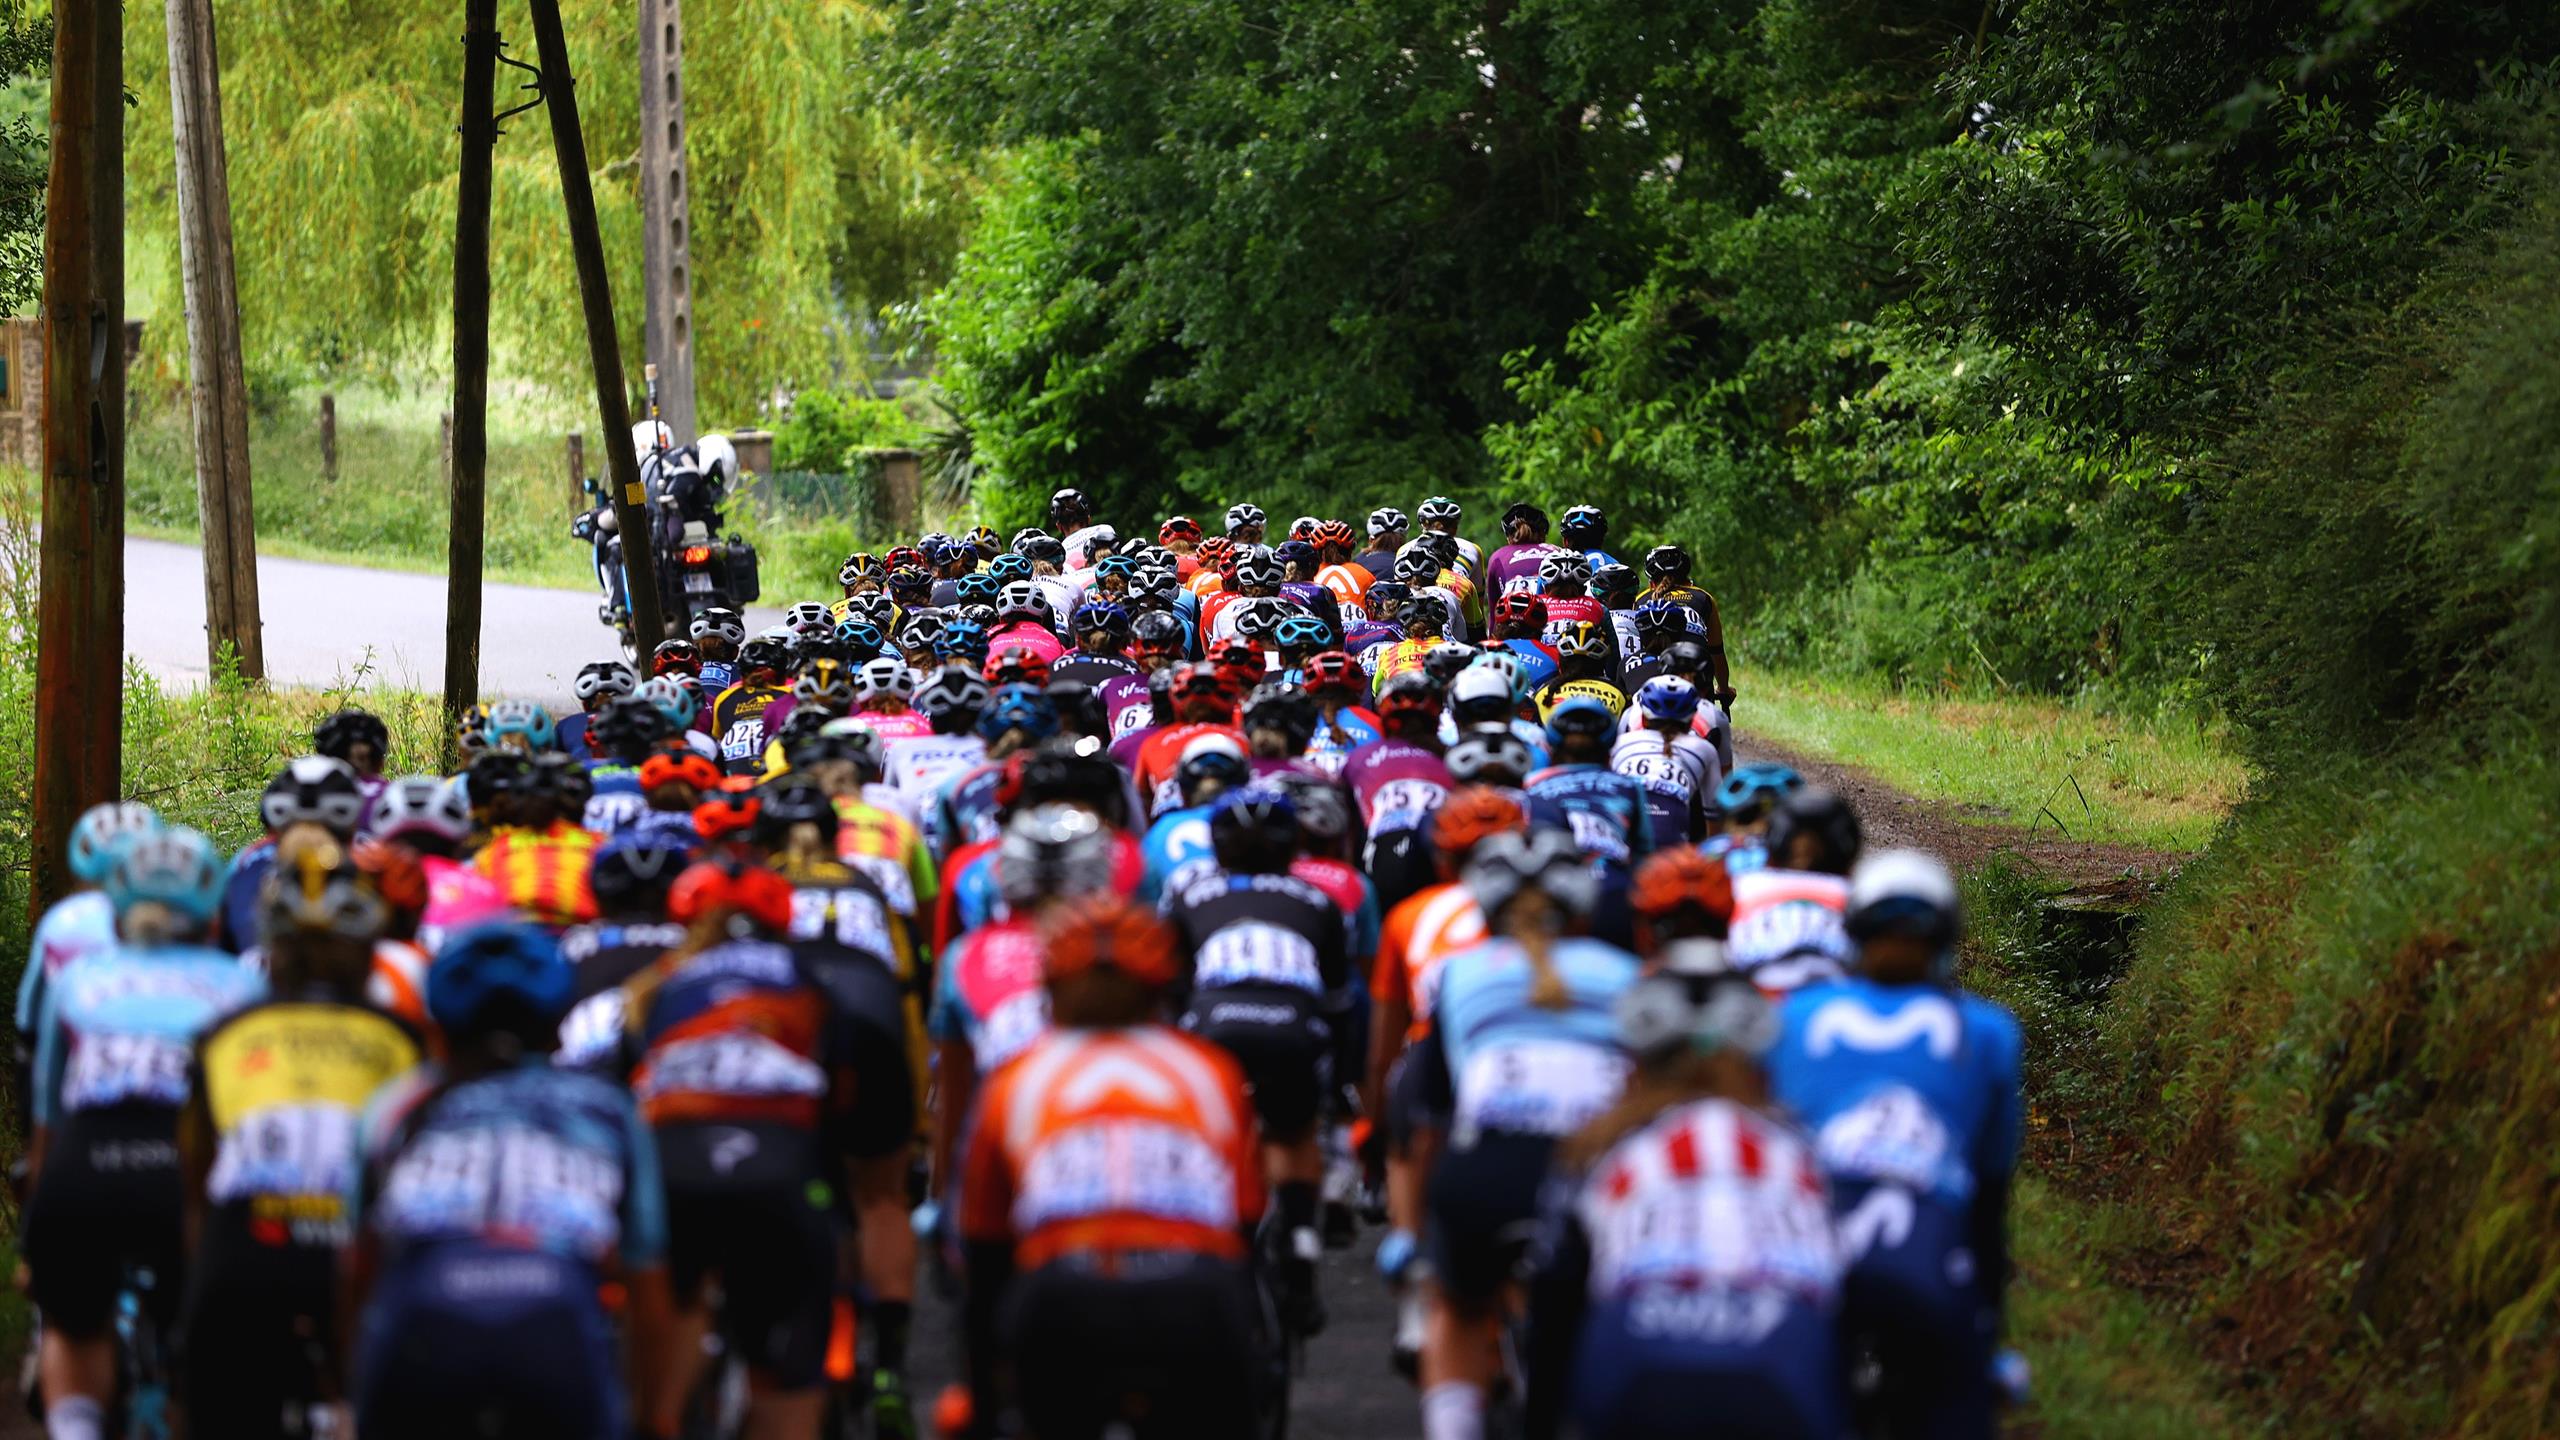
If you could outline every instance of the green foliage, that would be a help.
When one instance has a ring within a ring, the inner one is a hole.
[[[776,470],[851,473],[861,464],[854,452],[868,449],[909,447],[922,438],[923,430],[903,403],[862,393],[827,390],[803,390],[794,397],[790,416],[775,430],[774,461]]]
[[[48,180],[49,144],[42,120],[45,86],[40,82],[50,73],[53,27],[50,15],[29,16],[16,4],[0,5],[0,314],[26,313],[40,293],[44,219],[43,203]]]

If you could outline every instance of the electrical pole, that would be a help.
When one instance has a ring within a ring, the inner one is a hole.
[[[698,437],[690,285],[688,184],[682,76],[683,30],[681,0],[639,0],[640,191],[644,246],[644,358],[659,366],[659,418],[670,428],[675,446],[689,445]]]
[[[455,258],[454,343],[454,408],[450,416],[449,545],[444,692],[447,730],[478,701],[485,516],[486,406],[490,304],[490,231],[493,155],[497,132],[494,105],[495,73],[501,48],[496,23],[497,0],[467,0]]]
[[[264,679],[246,398],[215,27],[210,0],[165,0],[180,242],[207,604],[207,638],[212,675],[221,676],[224,650],[231,650],[243,679]]]
[[[644,662],[664,636],[649,517],[635,450],[626,377],[622,368],[612,298],[558,0],[529,0],[567,219],[576,260],[610,481],[608,491],[622,538],[635,648]]]
[[[43,295],[45,333],[43,488],[32,820],[32,903],[37,913],[71,888],[65,848],[81,810],[117,797],[120,789],[124,476],[124,106],[121,0],[90,0],[56,7]]]

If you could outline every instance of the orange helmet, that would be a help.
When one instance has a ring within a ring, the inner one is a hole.
[[[692,816],[696,828],[707,841],[715,842],[742,835],[753,827],[761,809],[760,798],[750,791],[732,791],[724,788],[695,807]]]
[[[1045,974],[1051,981],[1107,966],[1146,984],[1160,987],[1170,984],[1178,975],[1173,934],[1153,911],[1114,893],[1072,897],[1055,903],[1042,922]]]
[[[688,751],[682,754],[662,753],[650,756],[640,767],[639,781],[643,790],[653,790],[672,783],[685,783],[701,793],[718,789],[722,777],[718,767],[705,757]]]
[[[1321,549],[1342,548],[1347,549],[1356,545],[1354,533],[1348,524],[1339,520],[1328,520],[1320,523],[1315,529],[1311,542]]]
[[[1461,859],[1481,841],[1494,833],[1524,831],[1528,817],[1519,802],[1488,786],[1466,786],[1451,792],[1433,816],[1431,837],[1438,851],[1453,860]]]
[[[1200,561],[1211,568],[1220,569],[1233,557],[1234,543],[1225,536],[1208,536],[1199,542],[1196,553]]]
[[[790,883],[768,868],[731,861],[708,861],[691,866],[678,878],[669,895],[668,915],[678,923],[689,925],[706,916],[723,912],[743,915],[764,930],[779,933],[790,928],[794,892]]]
[[[1682,846],[1656,852],[1636,869],[1630,898],[1639,916],[1656,919],[1684,907],[1695,907],[1729,921],[1735,906],[1730,874],[1722,862],[1710,859],[1694,848]]]

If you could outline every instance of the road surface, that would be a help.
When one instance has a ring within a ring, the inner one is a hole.
[[[262,556],[258,565],[268,677],[276,685],[332,687],[365,673],[376,684],[438,692],[443,684],[446,578],[441,575],[371,569]],[[563,701],[580,665],[619,654],[613,633],[599,621],[595,592],[492,584],[484,588],[481,663],[483,697]],[[164,684],[177,688],[201,686],[208,676],[201,552],[194,546],[131,538],[126,543],[126,647],[128,655]],[[779,622],[780,611],[759,609],[749,612],[750,629]]]

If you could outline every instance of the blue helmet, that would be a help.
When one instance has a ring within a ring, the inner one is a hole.
[[[956,618],[948,621],[933,647],[938,658],[981,661],[985,658],[989,642],[988,631],[984,625],[972,619]]]
[[[1740,766],[1723,780],[1717,791],[1716,800],[1722,810],[1729,814],[1745,811],[1763,804],[1772,804],[1803,786],[1803,778],[1790,767],[1769,763],[1754,763]]]
[[[859,615],[849,615],[835,626],[835,638],[858,659],[879,655],[885,648],[886,638],[881,627],[869,619]]]
[[[1033,561],[1026,555],[1010,552],[998,556],[989,563],[987,574],[998,587],[1016,581],[1032,579],[1034,574]]]
[[[956,604],[994,606],[1000,594],[1000,583],[991,572],[981,571],[961,577],[956,583]]]
[[[468,929],[450,939],[438,952],[428,971],[425,999],[430,1017],[449,1035],[470,1034],[482,1029],[494,1005],[512,1001],[519,1013],[506,1017],[548,1032],[570,1008],[574,974],[551,935],[537,926],[520,923],[493,923]]]
[[[515,747],[533,753],[551,750],[556,747],[556,729],[549,713],[533,701],[505,700],[492,705],[483,731],[490,748],[504,748],[511,740],[519,742]]]
[[[220,851],[202,832],[184,826],[128,835],[115,849],[100,886],[120,917],[139,904],[158,903],[188,918],[199,927],[209,925],[218,911],[225,882],[225,867]]]
[[[90,807],[75,824],[69,840],[69,863],[74,875],[84,884],[97,885],[104,880],[120,847],[130,839],[160,832],[165,825],[151,808],[138,802],[111,802]]]
[[[1686,723],[1697,713],[1699,697],[1695,686],[1683,678],[1668,674],[1655,676],[1638,689],[1636,703],[1648,721],[1668,720]]]
[[[1618,721],[1606,703],[1596,697],[1585,695],[1571,695],[1560,700],[1547,715],[1547,731],[1551,742],[1559,744],[1568,737],[1577,735],[1589,737],[1605,736],[1615,731]]]
[[[1294,648],[1300,647],[1319,648],[1330,646],[1333,642],[1332,628],[1314,615],[1294,614],[1281,620],[1273,632],[1274,642],[1281,647]]]
[[[1035,743],[1057,734],[1061,720],[1055,705],[1042,690],[1026,684],[1014,684],[998,689],[978,719],[977,734],[991,742],[1009,731],[1021,730]]]

